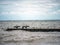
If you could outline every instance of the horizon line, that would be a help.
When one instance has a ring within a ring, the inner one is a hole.
[[[60,21],[60,20],[0,20],[0,22],[3,21]]]

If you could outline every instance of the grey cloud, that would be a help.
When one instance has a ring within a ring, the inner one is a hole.
[[[52,0],[56,3],[60,3],[60,0]]]

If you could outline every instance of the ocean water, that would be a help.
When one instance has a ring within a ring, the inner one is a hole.
[[[8,26],[10,28],[16,25],[21,25],[19,26],[28,25],[31,26],[28,28],[59,28],[60,26],[60,21],[25,21],[27,22],[23,21],[0,21],[0,45],[60,45],[60,32],[32,32],[20,30],[6,31],[5,31]]]

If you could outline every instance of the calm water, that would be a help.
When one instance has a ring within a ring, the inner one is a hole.
[[[19,22],[0,22],[0,45],[60,45],[60,32],[31,32],[19,30],[10,31],[6,31],[4,30],[8,27],[10,27],[10,28],[16,25],[20,25],[21,26],[25,25],[29,25],[31,29],[33,27],[38,28],[59,28],[60,26],[60,21],[51,21],[45,22],[47,21],[35,22],[31,21],[33,22],[21,22],[17,21]],[[45,26],[46,27],[44,27],[44,26]]]

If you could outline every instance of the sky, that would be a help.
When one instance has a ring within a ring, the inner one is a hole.
[[[0,20],[60,20],[60,0],[0,0]]]

